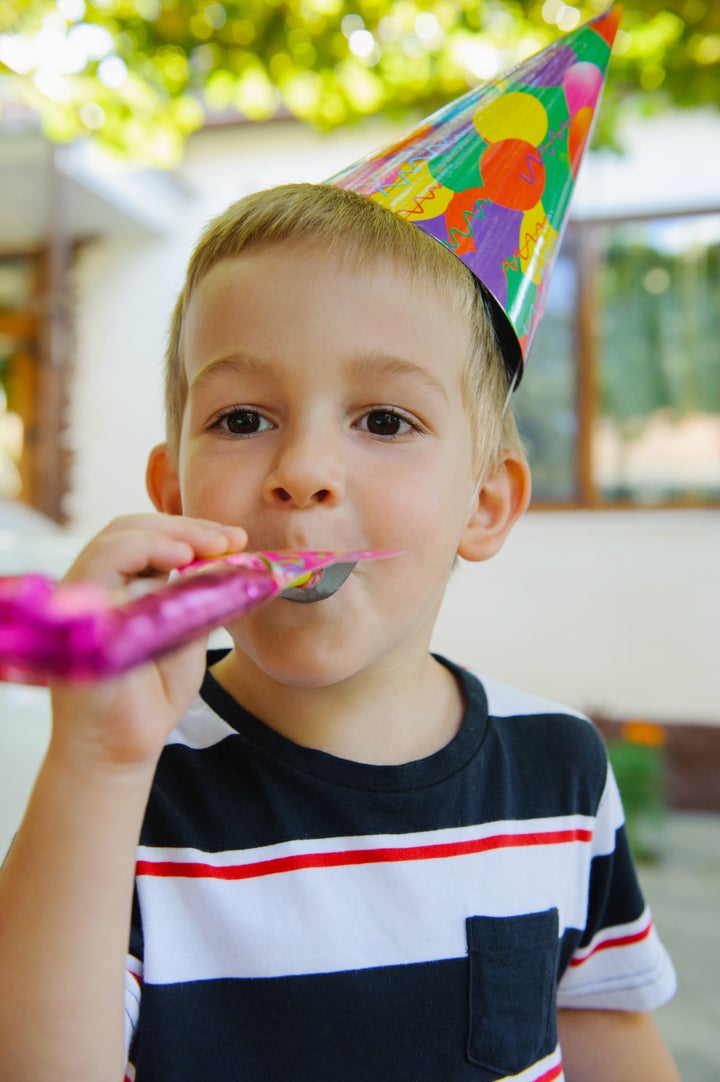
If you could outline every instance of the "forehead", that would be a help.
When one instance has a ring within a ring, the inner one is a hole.
[[[187,305],[183,322],[183,357],[189,378],[212,359],[241,348],[265,357],[301,355],[319,348],[341,357],[361,349],[415,360],[444,358],[451,372],[464,364],[470,345],[469,320],[445,288],[427,276],[413,278],[404,267],[387,257],[357,258],[339,246],[328,252],[305,240],[253,248],[241,255],[217,262],[196,285]]]

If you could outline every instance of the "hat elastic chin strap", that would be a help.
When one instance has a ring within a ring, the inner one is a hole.
[[[522,372],[522,364],[516,368],[511,380],[501,414],[501,418],[504,418],[508,411],[513,394],[519,383]]]

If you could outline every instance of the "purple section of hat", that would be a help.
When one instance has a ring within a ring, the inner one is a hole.
[[[572,48],[563,44],[554,53],[540,55],[546,58],[531,71],[531,79],[524,78],[523,82],[535,86],[562,86],[565,73],[577,60],[576,54]]]
[[[503,264],[505,260],[512,260],[518,248],[523,215],[522,211],[513,210],[496,204],[479,202],[473,214],[465,224],[465,228],[470,227],[474,250],[463,251],[461,244],[463,237],[453,229],[453,238],[460,251],[456,252],[464,263],[485,285],[504,308],[507,304],[507,282]],[[449,237],[446,216],[415,223],[424,231],[439,240],[452,250],[456,250]]]

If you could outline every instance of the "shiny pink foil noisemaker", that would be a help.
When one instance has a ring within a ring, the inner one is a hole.
[[[189,642],[227,622],[240,617],[282,592],[289,600],[308,602],[324,600],[339,588],[359,561],[384,558],[397,552],[369,550],[271,551],[239,554],[192,563],[172,581],[118,604],[107,590],[95,583],[59,584],[40,574],[0,577],[0,680],[43,685],[54,679],[85,683],[119,674]]]

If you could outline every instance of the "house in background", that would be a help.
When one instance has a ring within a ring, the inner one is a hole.
[[[72,269],[85,244],[133,236],[160,237],[172,229],[188,198],[174,175],[148,171],[117,170],[88,145],[54,146],[44,138],[33,115],[16,108],[14,113],[5,110],[0,126],[0,399],[0,496],[18,499],[60,522],[68,519],[63,505],[71,483],[67,469],[73,452],[66,432],[72,377],[78,299],[72,295]]]
[[[720,729],[719,631],[720,471],[720,118],[690,113],[645,123],[626,132],[627,155],[591,155],[583,168],[544,323],[516,400],[536,479],[534,505],[499,556],[486,564],[459,567],[452,579],[433,645],[462,663],[596,715]],[[161,390],[165,329],[187,257],[204,222],[235,198],[261,187],[290,180],[320,180],[398,133],[376,125],[322,136],[291,120],[208,128],[190,138],[182,166],[173,174],[118,169],[84,146],[51,147],[21,119],[4,119],[0,149],[0,371],[5,406],[0,417],[0,495],[19,498],[66,525],[54,572],[59,573],[74,547],[116,514],[149,509],[143,481],[147,452],[163,435]],[[50,548],[9,542],[0,549],[0,571],[17,571]]]

